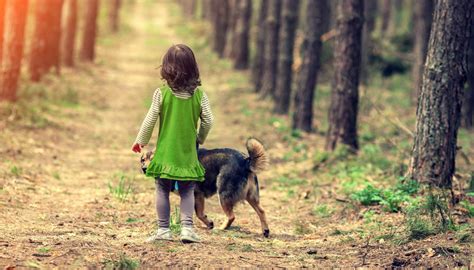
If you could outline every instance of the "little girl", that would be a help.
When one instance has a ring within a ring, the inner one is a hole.
[[[194,193],[194,181],[203,181],[205,170],[198,160],[197,149],[197,143],[203,144],[212,125],[213,117],[206,94],[199,88],[201,84],[198,66],[193,52],[187,45],[179,44],[171,47],[164,56],[161,69],[161,76],[168,83],[154,92],[152,104],[138,134],[132,150],[138,153],[149,141],[156,122],[159,116],[159,134],[155,154],[146,172],[147,176],[155,178],[156,192],[156,209],[158,217],[158,229],[155,235],[151,236],[147,241],[166,240],[173,240],[169,226],[170,211],[169,194],[172,187],[176,182],[181,200],[180,206],[181,214],[181,241],[185,243],[200,242],[199,238],[193,229]],[[199,133],[197,129],[199,119],[201,120]]]

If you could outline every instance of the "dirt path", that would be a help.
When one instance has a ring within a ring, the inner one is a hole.
[[[176,7],[166,3],[148,1],[129,9],[129,25],[119,37],[103,36],[98,49],[99,58],[95,66],[82,66],[77,70],[66,70],[62,79],[50,82],[50,87],[65,88],[70,87],[79,93],[79,105],[71,107],[51,105],[45,114],[47,126],[9,125],[17,117],[1,123],[7,127],[0,134],[0,140],[7,142],[0,146],[0,159],[5,160],[0,166],[0,266],[14,265],[18,267],[105,266],[120,262],[137,262],[142,266],[182,266],[288,267],[357,266],[370,261],[374,267],[391,264],[391,254],[399,249],[384,250],[381,246],[370,249],[363,240],[346,241],[343,235],[331,234],[342,223],[348,231],[362,223],[355,217],[350,225],[336,216],[331,220],[321,219],[311,214],[313,205],[328,198],[326,193],[308,196],[305,189],[296,189],[303,194],[295,194],[272,181],[283,172],[305,170],[312,166],[311,162],[276,162],[260,176],[262,204],[267,213],[272,238],[266,239],[260,235],[260,224],[254,211],[246,204],[237,207],[235,225],[228,231],[206,230],[201,222],[195,221],[204,243],[187,245],[176,242],[152,245],[144,243],[144,239],[155,229],[154,184],[138,172],[138,156],[129,151],[138,127],[147,109],[147,103],[154,89],[161,84],[156,69],[161,55],[170,44],[181,42],[189,43],[195,48],[201,70],[204,85],[213,106],[216,122],[205,147],[232,147],[244,151],[244,140],[251,135],[263,138],[274,160],[282,158],[282,145],[275,134],[278,124],[263,129],[262,121],[268,118],[268,105],[252,94],[245,75],[232,71],[228,62],[218,60],[202,42],[202,36],[191,34],[176,17]],[[215,197],[207,201],[207,213],[217,224],[225,220]],[[134,190],[122,201],[109,190],[118,186],[120,178]],[[175,206],[179,197],[172,195]],[[311,191],[318,183],[309,186]]]

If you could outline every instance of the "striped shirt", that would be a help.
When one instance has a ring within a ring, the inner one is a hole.
[[[162,97],[161,90],[158,88],[154,93],[152,103],[146,116],[142,124],[139,132],[135,141],[135,143],[142,145],[147,145],[152,135],[153,129],[159,117],[161,109],[162,101]],[[201,103],[200,128],[199,128],[197,140],[199,144],[203,144],[212,126],[213,122],[213,117],[207,95],[203,92]],[[172,92],[176,97],[186,99],[191,97],[191,94],[187,92]]]

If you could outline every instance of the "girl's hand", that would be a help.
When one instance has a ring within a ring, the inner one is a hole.
[[[145,145],[143,145],[136,143],[132,146],[132,151],[136,153],[141,153],[141,151],[144,146]]]

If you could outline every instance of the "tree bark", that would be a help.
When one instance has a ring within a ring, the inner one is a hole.
[[[338,142],[348,145],[351,149],[358,150],[357,127],[358,101],[359,97],[358,91],[361,59],[361,46],[363,19],[363,0],[342,0],[338,6],[337,34],[335,48],[335,65],[334,76],[329,114],[329,128],[327,138],[326,149],[331,151],[335,149]]]
[[[468,129],[472,129],[474,125],[473,121],[474,119],[474,16],[471,20],[470,26],[471,32],[470,32],[468,53],[467,60],[468,61],[467,66],[468,67],[467,72],[467,89],[465,89],[465,96],[463,102],[463,119],[462,123],[463,127]]]
[[[281,10],[282,0],[269,0],[269,4],[267,16],[266,20],[265,41],[264,57],[263,74],[263,79],[261,91],[262,96],[265,97],[270,95],[274,97],[275,92],[274,92],[276,84],[277,72],[277,65],[279,42],[278,36],[280,27]]]
[[[215,52],[222,58],[224,56],[224,52],[226,43],[227,36],[228,22],[229,8],[229,4],[228,0],[212,0],[212,6],[214,10],[215,15],[213,15],[214,37],[214,43],[213,47]]]
[[[97,31],[97,19],[99,7],[99,0],[88,0],[83,2],[87,4],[85,4],[85,20],[81,51],[80,52],[80,59],[84,61],[94,61],[95,57],[95,47]]]
[[[70,67],[74,66],[74,51],[76,39],[77,17],[77,0],[67,0],[67,10],[65,27],[63,31],[64,35],[63,36],[62,44],[63,62],[65,65]]]
[[[296,31],[298,24],[298,17],[300,1],[298,0],[283,0],[281,16],[281,20],[282,22],[279,36],[278,75],[276,80],[275,99],[275,105],[274,112],[280,114],[284,114],[288,113],[292,84],[292,76],[293,56]]]
[[[238,17],[235,35],[236,39],[235,41],[236,47],[235,46],[234,67],[236,69],[247,69],[249,62],[249,36],[250,26],[252,7],[252,0],[239,0],[238,13]]]
[[[294,110],[292,128],[303,130],[308,132],[312,131],[313,113],[313,105],[315,89],[317,82],[321,58],[321,47],[322,49],[321,35],[324,34],[324,21],[325,15],[328,11],[322,7],[329,7],[328,0],[309,0],[305,8],[306,12],[304,35],[304,40],[301,49],[303,62],[297,77],[297,87],[294,99]]]
[[[256,51],[255,56],[252,67],[252,79],[256,93],[260,90],[262,85],[263,69],[264,56],[265,52],[265,22],[268,6],[268,0],[261,0],[259,11],[257,29],[258,27],[255,48],[256,46]]]
[[[26,15],[28,11],[28,0],[6,0],[5,7],[5,20],[4,33],[3,54],[1,67],[0,90],[0,100],[14,101],[18,98],[16,94],[18,85],[18,81],[20,74],[23,53],[26,20]]]
[[[386,36],[387,32],[389,29],[391,18],[391,11],[392,5],[391,0],[384,0],[382,1],[381,12],[382,19],[381,26],[381,37]]]
[[[412,94],[414,101],[418,98],[420,94],[421,82],[423,71],[427,50],[431,27],[432,20],[433,4],[433,0],[417,0],[414,4],[414,46],[413,51],[415,59],[414,63],[412,67],[412,73],[413,89]]]
[[[1,68],[2,58],[3,43],[4,33],[5,7],[6,0],[0,0],[0,66]]]
[[[110,0],[109,19],[109,26],[111,31],[115,33],[119,31],[119,24],[120,14],[121,0]]]
[[[238,10],[240,3],[241,0],[229,0],[229,14],[227,18],[228,20],[227,40],[226,45],[225,52],[225,56],[230,59],[234,59],[237,48],[236,42],[237,40],[236,33],[237,29],[237,22],[239,15],[239,10]]]
[[[60,71],[60,52],[61,30],[61,17],[63,0],[37,0],[35,7],[35,25],[31,44],[29,70],[32,81],[39,81],[43,75],[50,71],[51,67],[55,67],[57,75]]]
[[[409,173],[411,178],[421,182],[443,187],[452,187],[452,177],[455,171],[455,161],[457,145],[457,135],[460,119],[462,93],[467,74],[465,61],[468,42],[468,35],[470,28],[470,21],[474,12],[474,2],[470,0],[437,0],[434,14],[422,84],[417,110],[416,130]]]
[[[364,17],[365,19],[363,29],[362,45],[361,82],[367,86],[369,71],[369,58],[373,51],[373,43],[372,34],[375,28],[375,22],[377,11],[377,0],[365,0],[364,5]]]

